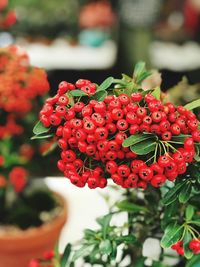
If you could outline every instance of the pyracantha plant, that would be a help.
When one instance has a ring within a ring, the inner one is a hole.
[[[184,106],[176,106],[166,101],[159,87],[143,90],[141,84],[151,73],[146,71],[144,63],[138,63],[135,67],[133,78],[123,74],[121,79],[107,78],[102,84],[98,85],[86,79],[80,79],[73,84],[63,80],[59,85],[57,93],[54,97],[47,99],[40,113],[40,120],[34,128],[34,138],[56,137],[60,152],[60,159],[57,163],[58,168],[71,183],[79,187],[87,186],[92,189],[106,187],[110,179],[120,188],[125,188],[126,197],[122,202],[118,202],[112,208],[110,213],[97,221],[103,229],[96,232],[86,232],[83,246],[72,258],[77,260],[77,254],[88,262],[98,263],[104,266],[122,266],[120,262],[109,265],[115,259],[117,247],[124,242],[125,248],[121,260],[127,255],[136,262],[141,246],[148,237],[159,238],[163,250],[160,254],[160,264],[151,266],[169,266],[162,263],[166,248],[170,247],[178,253],[189,259],[200,252],[200,224],[198,195],[200,191],[199,156],[200,140],[200,134],[198,116],[192,111],[200,106],[200,99]],[[128,211],[128,236],[124,236],[122,230],[110,225],[113,214]],[[90,249],[84,248],[90,244]],[[134,251],[138,248],[138,252]]]
[[[31,189],[30,183],[28,180],[29,175],[28,166],[34,169],[35,167],[32,160],[35,158],[36,151],[30,142],[31,130],[33,126],[34,120],[38,111],[39,100],[43,95],[49,91],[49,85],[45,71],[41,69],[31,66],[29,60],[28,56],[25,51],[16,46],[5,47],[0,49],[0,225],[14,225],[23,228],[27,228],[31,225],[40,225],[42,221],[39,216],[44,207],[41,208],[41,203],[36,204],[36,197],[41,200],[50,199],[50,206],[54,206],[48,192],[43,194],[41,190],[37,192]]]

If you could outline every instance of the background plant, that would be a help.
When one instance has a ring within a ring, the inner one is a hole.
[[[4,225],[15,225],[23,228],[27,228],[31,225],[39,225],[44,222],[41,216],[42,212],[54,209],[55,205],[55,201],[52,197],[50,192],[43,185],[33,186],[27,177],[34,176],[33,169],[37,174],[37,169],[41,169],[41,166],[33,164],[40,153],[40,143],[35,148],[30,141],[31,131],[37,112],[39,106],[42,100],[42,96],[48,92],[49,88],[46,74],[43,69],[36,68],[31,66],[26,52],[14,45],[9,47],[0,49],[0,140],[0,223]]]

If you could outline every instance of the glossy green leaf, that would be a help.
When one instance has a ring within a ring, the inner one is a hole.
[[[95,236],[94,235],[96,234],[96,232],[90,229],[85,229],[84,232],[86,238],[90,238]]]
[[[144,72],[146,71],[146,66],[145,62],[141,61],[139,62],[135,65],[134,72],[133,74],[137,81],[139,78],[143,73]]]
[[[200,265],[200,255],[194,255],[191,260],[187,261],[186,266],[187,267],[199,267]]]
[[[61,258],[61,260],[60,267],[65,267],[68,261],[71,251],[71,244],[67,244],[67,246],[66,246],[63,254]]]
[[[162,201],[164,205],[168,205],[171,204],[178,196],[178,194],[184,185],[185,185],[186,181],[184,181],[179,183],[175,185],[174,186],[174,187],[169,189],[169,190],[165,195]],[[175,196],[175,199],[174,198]]]
[[[70,94],[73,96],[77,97],[82,96],[86,96],[87,94],[86,93],[82,91],[77,89],[78,90],[74,90],[70,91]]]
[[[97,88],[97,91],[104,91],[110,87],[114,81],[114,78],[113,77],[109,77],[101,83]]]
[[[185,138],[190,137],[191,137],[191,135],[187,135],[182,134],[175,136],[172,136],[171,142],[172,141],[177,142],[184,143]]]
[[[106,239],[106,240],[101,241],[99,248],[99,249],[102,254],[110,255],[112,252],[112,244],[110,240]]]
[[[185,212],[186,220],[189,221],[191,220],[194,214],[194,207],[192,205],[188,205]]]
[[[112,214],[109,214],[107,215],[96,219],[98,220],[96,220],[98,223],[102,228],[102,231],[103,237],[105,240],[109,229],[110,222],[112,218]]]
[[[179,195],[179,199],[180,203],[186,203],[190,198],[192,190],[192,184],[190,183],[186,183],[184,187],[180,192]]]
[[[185,233],[183,241],[184,255],[187,259],[191,259],[193,257],[193,253],[189,248],[189,244],[192,239],[192,237],[189,231],[187,230]]]
[[[40,139],[46,139],[54,136],[54,134],[48,134],[46,135],[33,135],[35,136],[31,137],[31,140]]]
[[[112,253],[110,255],[111,260],[115,260],[117,256],[117,244],[114,240],[112,243]]]
[[[144,133],[142,134],[138,134],[132,135],[125,139],[123,143],[122,144],[123,147],[128,147],[133,145],[137,143],[139,143],[144,140],[146,140],[150,138],[155,138],[156,140],[156,136],[154,134],[148,133]]]
[[[161,91],[160,87],[156,87],[151,94],[157,99],[160,100],[161,98]]]
[[[118,203],[117,202],[117,206],[120,210],[130,212],[146,212],[144,213],[148,212],[148,209],[146,207],[142,206],[132,203],[131,203],[126,200],[124,200],[122,201]]]
[[[36,135],[40,135],[46,133],[50,131],[50,128],[48,128],[44,127],[44,126],[41,121],[38,121],[34,127],[33,129],[33,133]]]
[[[132,149],[130,150],[138,155],[145,155],[153,151],[155,151],[156,146],[156,142],[152,139],[147,139],[149,140],[145,140],[136,144],[132,145],[130,149]]]
[[[166,229],[164,234],[161,240],[161,245],[163,248],[167,248],[170,247],[179,240],[181,239],[183,232],[183,226],[177,225],[172,225]]]
[[[140,75],[137,80],[137,83],[140,84],[141,84],[143,80],[144,80],[148,77],[151,76],[152,73],[150,71],[146,71]]]
[[[124,242],[130,244],[134,243],[136,241],[136,237],[133,235],[126,235],[118,237],[114,240],[117,242],[121,242],[120,243]]]
[[[107,235],[111,219],[112,219],[112,214],[107,214],[109,215],[104,216],[102,228],[103,238],[105,239]]]
[[[104,90],[100,90],[102,91],[98,91],[93,95],[93,99],[97,100],[98,101],[103,101],[106,96],[107,96],[107,92]]]
[[[185,105],[184,107],[189,110],[192,110],[196,108],[200,107],[200,99],[198,99],[194,101]]]
[[[131,82],[133,79],[133,78],[123,73],[122,75],[122,79],[127,82]]]
[[[76,261],[77,259],[82,258],[86,256],[90,255],[90,254],[92,251],[95,245],[93,244],[91,245],[86,245],[82,246],[79,250],[75,251],[74,255],[73,256],[72,261]]]

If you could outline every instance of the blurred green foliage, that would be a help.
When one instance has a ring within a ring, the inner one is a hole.
[[[18,20],[17,24],[13,27],[12,32],[17,35],[43,36],[51,38],[68,33],[68,34],[72,34],[76,32],[77,26],[79,5],[77,0],[57,0],[59,1],[51,0],[28,0],[10,0],[9,6],[16,10]]]

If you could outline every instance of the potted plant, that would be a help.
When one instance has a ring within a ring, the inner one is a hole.
[[[45,71],[31,66],[27,55],[25,51],[16,46],[5,47],[0,49],[0,260],[0,266],[27,267],[30,258],[41,256],[44,250],[52,249],[66,220],[66,205],[64,199],[50,191],[43,183],[38,183],[27,178],[35,176],[34,169],[40,169],[44,168],[41,160],[38,164],[34,164],[36,158],[38,158],[41,150],[40,144],[33,146],[30,141],[31,133],[34,121],[43,96],[49,91],[49,85]]]
[[[47,260],[34,260],[30,261],[30,267],[46,266],[76,266],[77,262],[82,260],[82,265],[87,263],[93,266],[157,266],[161,267],[178,266],[197,267],[200,261],[200,216],[199,211],[200,171],[199,157],[200,135],[198,116],[193,113],[200,105],[199,99],[185,106],[176,106],[166,100],[159,87],[142,90],[142,83],[151,73],[146,71],[144,63],[140,62],[135,66],[133,78],[123,74],[121,79],[107,78],[102,84],[98,85],[88,80],[80,79],[74,84],[64,81],[59,84],[57,94],[53,97],[47,99],[40,113],[40,120],[34,128],[35,138],[44,138],[47,134],[56,138],[61,151],[57,166],[69,181],[80,188],[86,186],[92,189],[97,188],[105,188],[110,180],[114,183],[118,200],[111,206],[109,214],[97,219],[100,228],[95,230],[86,229],[82,240],[74,246],[69,243],[61,257],[58,252]],[[120,213],[125,215],[123,223],[119,226],[114,224]]]

